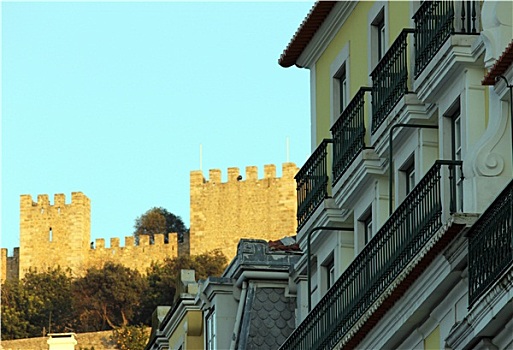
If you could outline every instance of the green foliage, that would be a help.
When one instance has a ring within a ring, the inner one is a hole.
[[[78,326],[81,331],[96,331],[115,328],[128,325],[133,320],[140,305],[141,295],[145,294],[147,287],[146,280],[142,277],[138,271],[130,269],[121,265],[108,262],[102,269],[90,268],[84,277],[76,279],[73,284],[74,296],[74,304],[77,314]]]
[[[2,293],[1,297],[2,307],[1,313],[2,319],[1,327],[2,333],[2,339],[15,339],[27,337],[41,336],[45,331],[62,332],[71,327],[73,318],[71,306],[71,279],[70,270],[66,271],[56,268],[39,273],[34,270],[30,270],[21,281],[7,281],[2,286]]]
[[[111,341],[116,345],[116,349],[125,350],[143,350],[148,341],[148,334],[145,330],[145,326],[122,326],[124,327],[114,329],[111,337]]]
[[[90,268],[84,277],[73,279],[69,270],[64,271],[59,268],[47,270],[43,272],[29,271],[21,281],[7,281],[2,285],[1,302],[1,331],[3,340],[40,336],[45,332],[64,332],[72,330],[76,332],[85,332],[112,329],[118,329],[116,337],[135,343],[139,337],[137,332],[128,326],[139,323],[151,324],[151,315],[157,306],[164,305],[172,306],[179,283],[179,274],[181,269],[195,269],[197,279],[204,279],[208,277],[221,275],[227,263],[227,259],[219,249],[196,256],[183,256],[155,263],[149,268],[146,278],[136,271],[118,264],[108,263],[102,268]],[[130,349],[137,349],[134,344]]]
[[[167,240],[168,233],[178,233],[179,242],[183,240],[183,235],[188,231],[180,216],[177,216],[169,212],[165,209],[161,207],[153,207],[136,219],[134,227],[135,228],[134,235],[137,242],[140,235],[146,235],[150,236],[150,242],[153,242],[155,234],[164,234]]]
[[[59,268],[55,268],[39,273],[35,270],[30,270],[23,279],[25,292],[34,297],[38,297],[42,303],[42,307],[30,318],[30,323],[40,329],[46,327],[47,332],[64,332],[72,327],[73,318],[72,301],[72,278],[70,269],[64,271]]]
[[[174,301],[177,288],[179,284],[180,269],[194,269],[196,272],[196,279],[205,279],[209,276],[220,276],[226,267],[227,261],[227,257],[218,249],[209,252],[194,256],[188,256],[186,255],[174,258],[168,258],[161,262],[155,263],[147,270],[148,290],[144,296],[142,302],[141,314],[138,319],[141,323],[149,324],[151,319],[151,315],[157,306],[172,306]]]

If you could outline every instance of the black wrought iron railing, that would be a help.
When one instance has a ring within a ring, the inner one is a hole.
[[[414,29],[403,29],[399,35],[381,60],[371,74],[372,80],[372,125],[371,132],[375,133],[392,109],[397,103],[408,91],[408,53],[407,48],[408,38],[408,34],[413,33]]]
[[[280,348],[298,350],[330,349],[334,347],[369,309],[420,251],[424,246],[442,226],[442,214],[445,209],[447,213],[455,201],[452,189],[448,192],[451,196],[449,203],[445,203],[442,194],[442,166],[449,166],[450,187],[456,186],[455,167],[461,167],[462,161],[437,161],[407,197],[314,308]]]
[[[476,9],[477,1],[466,1],[424,1],[419,8],[413,17],[415,24],[415,77],[419,76],[451,34],[478,34],[477,21],[478,9]]]
[[[361,87],[355,96],[341,114],[331,129],[333,141],[333,177],[332,182],[335,184],[360,152],[365,148],[365,112],[364,108],[365,104],[364,96],[366,91],[371,91],[371,88],[365,87]]]
[[[478,299],[485,294],[504,271],[513,264],[513,180],[502,192],[472,227],[469,233],[469,308],[473,306]]]
[[[323,200],[328,197],[328,168],[327,161],[328,147],[333,141],[329,139],[324,139],[302,167],[295,177],[297,185],[297,209],[298,231],[302,226],[310,217]]]

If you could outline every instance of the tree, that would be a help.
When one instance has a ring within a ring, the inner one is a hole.
[[[175,299],[176,290],[180,282],[179,277],[180,269],[194,269],[196,272],[195,279],[205,279],[209,276],[220,276],[223,272],[227,263],[227,257],[218,249],[194,256],[190,256],[186,255],[178,257],[165,259],[163,262],[153,263],[147,272],[148,289],[143,298],[143,303],[141,308],[141,312],[138,321],[148,325],[151,319],[151,315],[157,306],[172,306]]]
[[[75,306],[79,325],[81,331],[96,331],[108,329],[114,329],[120,326],[126,326],[132,322],[141,303],[141,295],[145,294],[147,286],[146,281],[139,272],[118,264],[107,262],[103,268],[90,268],[84,277],[75,280],[73,284]]]
[[[177,216],[169,212],[165,209],[161,207],[153,207],[135,220],[134,229],[135,227],[134,235],[137,242],[139,237],[142,235],[148,235],[150,238],[150,242],[153,242],[155,234],[164,234],[167,241],[169,235],[167,234],[177,232],[179,241],[183,241],[184,234],[188,232],[187,228],[184,224],[180,216]]]
[[[72,327],[73,322],[71,284],[71,275],[69,270],[63,271],[59,267],[41,272],[30,270],[21,281],[7,281],[2,286],[2,339],[13,339],[40,336],[45,332],[62,332]]]
[[[39,298],[34,299],[28,296],[23,287],[22,281],[14,280],[8,280],[2,285],[1,298],[1,339],[4,340],[24,338],[31,336],[36,331],[29,321],[30,315],[36,313],[38,309],[42,304]]]
[[[142,326],[125,326],[114,330],[110,340],[116,345],[116,349],[125,350],[144,350],[149,338],[148,332],[146,331],[146,327]]]
[[[71,269],[63,270],[59,267],[55,268],[50,268],[42,273],[35,270],[30,270],[23,279],[24,289],[29,296],[37,297],[41,300],[42,304],[37,313],[30,318],[30,323],[39,329],[45,328],[47,332],[63,332],[72,328],[74,318],[72,312],[72,291],[71,287],[72,283]]]

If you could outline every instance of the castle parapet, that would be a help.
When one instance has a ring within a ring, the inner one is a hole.
[[[125,246],[120,246],[120,238],[110,238],[110,247],[105,247],[105,239],[96,239],[96,249],[90,249],[89,252],[88,266],[92,266],[101,267],[104,263],[108,261],[121,264],[126,267],[137,270],[144,275],[153,262],[158,261],[162,261],[166,258],[175,258],[178,254],[177,233],[168,233],[169,242],[165,243],[164,234],[155,235],[152,244],[150,244],[150,237],[142,234],[139,238],[139,245],[134,245],[135,241],[133,236],[124,237]]]
[[[208,172],[208,176],[207,180],[203,175],[201,170],[190,171],[190,183],[191,189],[203,184],[209,183],[212,184],[222,184],[222,173],[220,169],[210,169]],[[234,183],[248,181],[258,181],[258,166],[247,166],[245,169],[245,178],[238,177],[241,173],[238,167],[229,167],[227,170],[227,181],[224,183]],[[294,163],[289,162],[282,164],[282,178],[293,178],[299,169]],[[276,166],[272,164],[264,165],[264,175],[262,179],[278,179],[281,177],[277,177]]]

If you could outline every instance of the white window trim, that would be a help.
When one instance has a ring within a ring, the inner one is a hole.
[[[373,45],[375,41],[373,37],[375,33],[373,29],[374,25],[373,24],[380,13],[383,9],[384,22],[385,38],[384,44],[385,52],[389,49],[389,24],[387,20],[389,19],[389,7],[388,2],[384,1],[377,1],[368,12],[367,26],[368,30],[368,72],[371,73],[377,64],[377,60],[375,63],[373,60],[374,49]],[[369,74],[369,87],[372,86],[372,80]]]
[[[349,102],[350,98],[350,57],[349,50],[350,42],[347,42],[344,46],[339,52],[336,57],[333,61],[330,66],[330,75],[331,79],[330,90],[330,125],[334,124],[338,118],[340,114],[340,108],[338,100],[339,100],[340,90],[339,82],[337,80],[337,75],[344,64],[345,66],[345,73],[347,88],[345,99]]]

